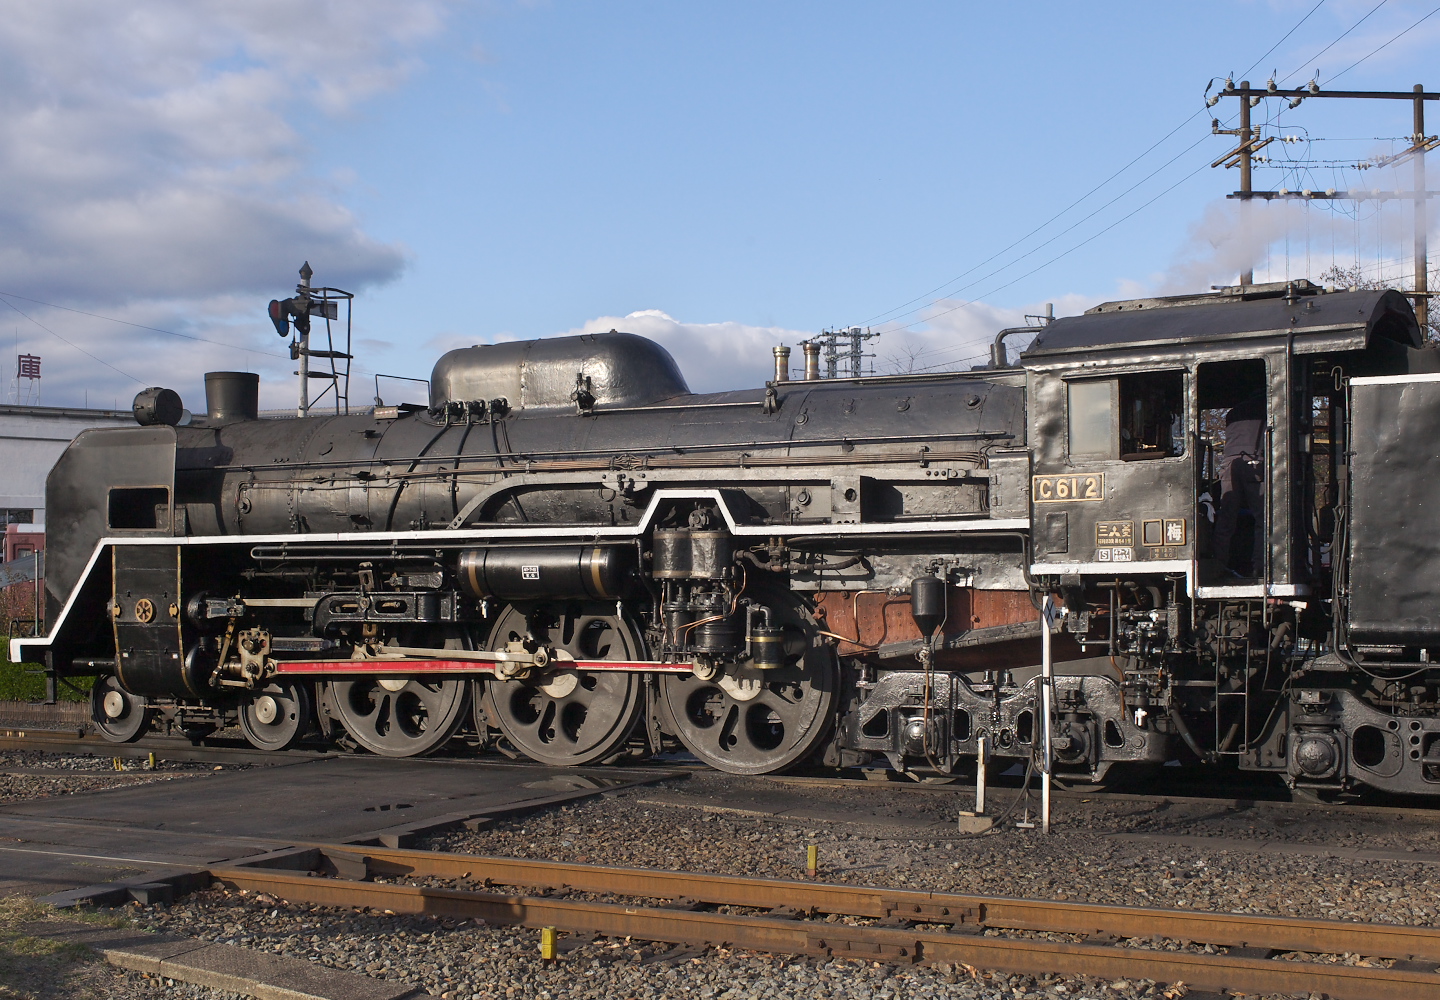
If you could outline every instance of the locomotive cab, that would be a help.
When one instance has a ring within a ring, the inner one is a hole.
[[[1329,544],[1339,478],[1345,473],[1343,382],[1351,376],[1401,372],[1421,340],[1408,305],[1396,292],[1321,293],[1321,288],[1302,281],[1226,289],[1218,294],[1105,303],[1078,317],[1058,320],[1045,329],[1021,359],[1028,373],[1034,464],[1031,491],[1035,573],[1088,577],[1138,574],[1181,582],[1189,598],[1299,598],[1328,592]],[[1239,456],[1257,480],[1254,495],[1242,499],[1229,546],[1222,521],[1229,477],[1224,466]],[[1258,427],[1253,444],[1237,447],[1238,426],[1226,427],[1240,412]]]
[[[1200,760],[1231,760],[1243,768],[1282,771],[1289,782],[1333,789],[1400,779],[1365,769],[1349,752],[1354,732],[1392,732],[1341,658],[1320,656],[1326,644],[1348,657],[1334,625],[1335,572],[1344,562],[1336,531],[1345,518],[1350,472],[1349,384],[1434,366],[1405,298],[1390,291],[1324,292],[1306,281],[1224,289],[1215,295],[1107,303],[1046,328],[1022,357],[1031,401],[1033,574],[1045,587],[1066,596],[1064,626],[1086,650],[1111,656],[1128,703],[1150,705],[1157,729],[1175,736]],[[1396,617],[1373,600],[1365,606],[1372,622]],[[1414,451],[1415,431],[1392,427],[1394,437]],[[1363,748],[1360,757],[1389,766],[1389,753]],[[1356,580],[1373,595],[1381,588],[1376,580]]]

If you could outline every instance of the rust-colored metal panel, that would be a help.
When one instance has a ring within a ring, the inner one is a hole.
[[[911,615],[909,594],[892,595],[884,591],[822,591],[815,595],[816,613],[822,617],[822,628],[843,638],[838,647],[839,655],[855,655],[887,644],[918,641],[921,634]],[[939,632],[945,640],[958,638],[973,630],[1035,622],[1038,616],[1027,591],[994,591],[957,587],[947,587],[947,617]],[[1023,649],[996,650],[998,665],[1017,665],[1030,662],[1029,646],[1033,645],[1038,658],[1038,640],[1027,643],[1007,642],[999,645]],[[945,643],[941,641],[942,653],[937,661],[944,665],[964,666],[971,663],[995,658],[982,652],[980,646],[960,653],[942,651]]]
[[[945,647],[976,629],[1035,622],[1038,617],[1025,591],[982,591],[950,587],[947,596],[947,619],[940,630],[935,665],[943,669],[973,670],[1012,669],[1039,663],[1040,657],[1038,633],[1033,637]],[[891,595],[882,591],[821,591],[814,596],[821,627],[841,639],[837,648],[839,655],[861,655],[887,645],[919,642],[921,635],[911,616],[909,594]],[[1056,660],[1074,659],[1084,655],[1077,644],[1062,635],[1054,650]]]

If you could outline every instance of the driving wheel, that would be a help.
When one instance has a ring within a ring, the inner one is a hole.
[[[603,760],[624,749],[644,707],[642,675],[623,671],[587,671],[554,666],[523,679],[486,681],[484,697],[486,715],[514,748],[535,761],[556,766],[577,766]],[[489,649],[502,649],[509,642],[525,638],[532,626],[542,643],[569,652],[578,660],[633,660],[642,658],[642,640],[625,620],[613,614],[613,605],[602,610],[573,604],[537,609],[528,624],[525,613],[511,605],[501,613],[490,636]]]
[[[829,732],[834,713],[837,681],[834,659],[826,648],[812,648],[782,668],[764,671],[732,668],[708,681],[692,675],[667,674],[660,684],[661,705],[676,735],[692,754],[715,769],[738,774],[759,774],[781,771],[805,760]]]
[[[377,754],[389,757],[409,757],[434,752],[454,736],[467,715],[469,682],[457,679],[436,679],[423,677],[368,678],[330,682],[329,703],[345,730],[357,743]]]

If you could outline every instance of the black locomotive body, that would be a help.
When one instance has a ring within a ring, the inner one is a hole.
[[[1043,737],[1039,675],[1043,597],[1059,600],[1050,748],[1057,770],[1095,779],[1113,768],[1196,758],[1279,772],[1298,785],[1440,791],[1440,611],[1440,512],[1427,493],[1440,459],[1440,380],[1407,301],[1396,292],[1331,292],[1299,282],[1183,298],[1110,303],[1045,326],[1018,360],[960,373],[774,382],[755,390],[693,395],[665,349],[622,332],[451,351],[435,366],[429,402],[359,415],[257,420],[254,375],[207,376],[208,415],[178,427],[176,400],[152,389],[136,400],[137,428],[82,433],[48,479],[47,637],[17,641],[14,655],[44,660],[53,677],[101,673],[93,698],[97,726],[113,740],[135,739],[156,721],[198,735],[237,719],[254,745],[282,749],[313,730],[394,757],[433,751],[460,732],[550,764],[590,763],[682,745],[715,768],[757,774],[812,761],[947,773],[1032,756]],[[1242,513],[1231,552],[1213,551],[1223,416],[1257,395],[1264,403],[1261,502]]]

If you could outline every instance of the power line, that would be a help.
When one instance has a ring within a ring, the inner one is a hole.
[[[227,348],[249,354],[286,361],[292,360],[288,353],[283,353],[260,350],[138,323],[58,304],[11,292],[0,290],[0,300],[32,323],[105,366],[139,383],[144,384],[142,380],[133,377],[106,362],[46,327],[7,300],[12,298],[125,326],[204,344]],[[361,375],[377,374],[361,365],[354,365],[354,372]]]
[[[0,298],[5,304],[42,330],[50,334],[69,346],[119,374],[141,385],[145,385],[144,381],[133,376],[98,357],[45,326],[6,299]]]
[[[1278,41],[1249,67],[1239,75],[1243,78],[1258,66],[1292,35],[1324,4],[1326,0],[1319,0],[1311,10]]]
[[[1003,256],[1053,224],[1131,168],[1203,113],[1202,109],[1191,114],[1149,147],[1060,211],[1012,243],[969,268],[964,272],[934,288],[899,305],[876,314],[863,322],[874,323],[886,317],[898,318],[916,310],[907,308],[918,302],[931,299],[939,293],[979,269]],[[1075,228],[1073,225],[1026,253],[1003,265],[994,272],[949,293],[954,295],[1012,266]],[[1290,30],[1249,68],[1252,69],[1266,58],[1306,22],[1326,1],[1319,0]],[[1117,199],[1134,191],[1138,186],[1156,175],[1157,170],[1081,221],[1082,223],[1115,203]],[[1177,158],[1173,158],[1159,169],[1167,167]],[[1381,0],[1381,6],[1389,0]],[[913,322],[902,328],[913,326]]]
[[[926,322],[931,322],[940,317],[970,306],[1036,273],[1088,244],[1129,219],[1206,169],[1208,165],[1202,164],[1164,190],[1158,193],[1144,203],[1102,229],[1022,275],[992,289],[983,295],[940,312],[926,318]],[[965,347],[949,348],[954,351]]]
[[[877,314],[864,322],[872,323],[899,311],[917,302],[930,299],[939,292],[1010,251],[1054,223],[1126,171],[1174,135],[1203,112],[1199,111],[1193,113],[1160,139],[1119,169],[1046,221],[1010,244],[960,274],[937,287],[900,305]]]
[[[1197,140],[1143,178],[1075,223],[1006,264],[958,289],[955,293],[962,292],[1001,273],[1008,268],[1045,248],[1107,209],[1159,174],[1199,145],[1208,138],[1208,134]],[[1194,175],[1195,171],[1128,214],[1073,247],[1020,276],[964,303],[924,318],[926,322],[981,301],[989,296],[1034,274],[1082,246],[1087,244],[1135,214]],[[897,329],[909,329],[922,320],[917,319]]]
[[[1304,67],[1312,64],[1356,29],[1388,2],[1388,0],[1380,0],[1380,2],[1353,25],[1314,56],[1304,61],[1301,65],[1281,79],[1281,83],[1298,73],[1303,71]]]
[[[1436,14],[1440,12],[1440,7],[1437,7],[1372,51],[1331,78],[1328,82],[1332,82],[1373,56]]]
[[[289,355],[252,349],[238,345],[208,339],[124,320],[71,307],[61,305],[6,291],[0,291],[0,296],[14,298],[48,307],[78,314],[165,335],[264,356],[286,359]]]

